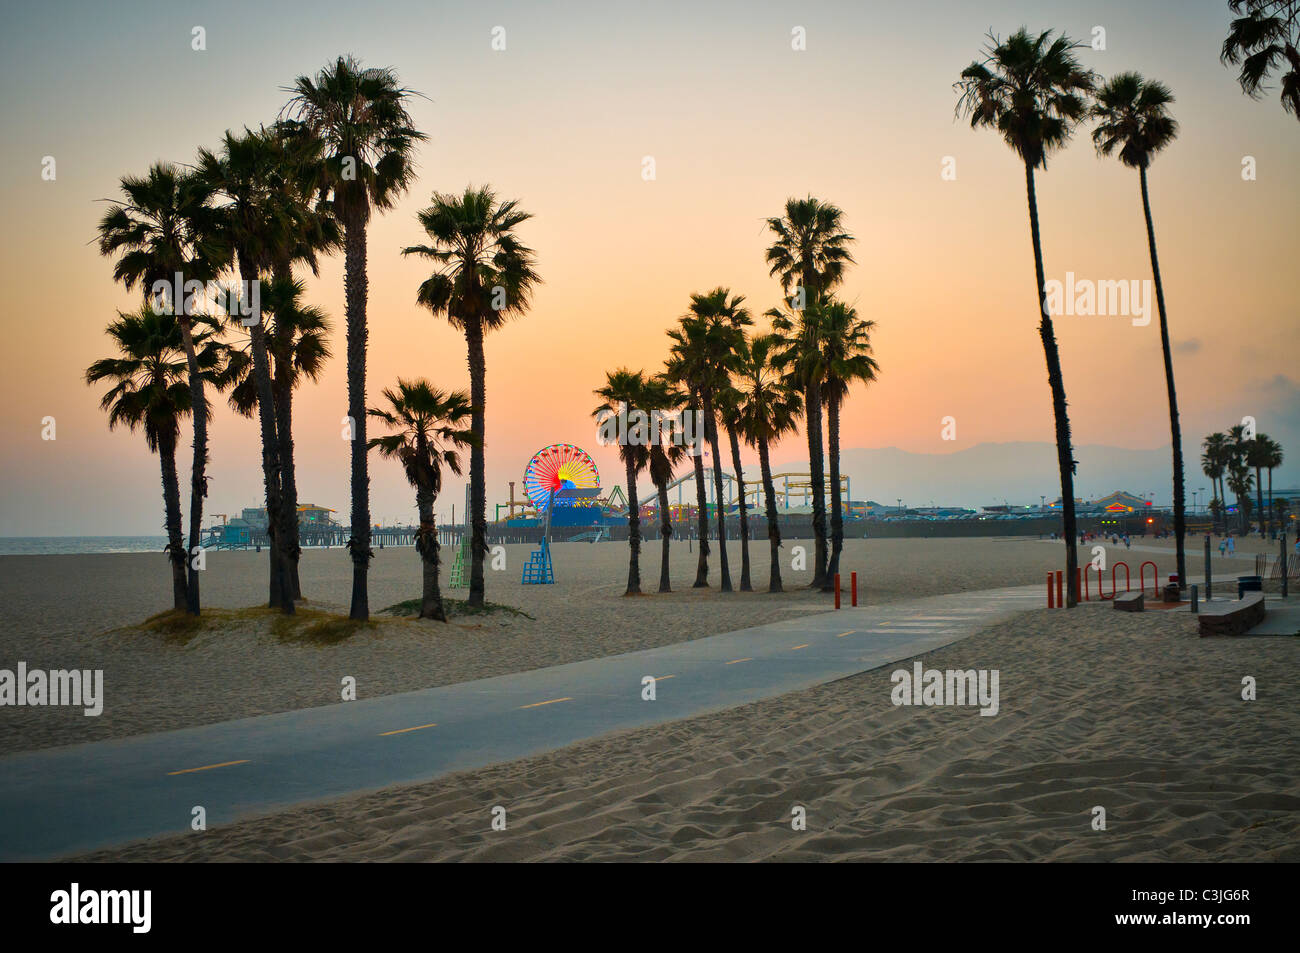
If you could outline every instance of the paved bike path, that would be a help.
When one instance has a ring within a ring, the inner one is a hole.
[[[0,861],[52,858],[147,837],[189,831],[193,807],[203,806],[209,827],[293,805],[422,780],[553,750],[618,730],[648,726],[757,701],[878,668],[959,641],[993,620],[1043,604],[1041,585],[957,594],[819,613],[673,645],[412,692],[99,742],[0,757]],[[642,699],[645,676],[655,678],[655,701]]]

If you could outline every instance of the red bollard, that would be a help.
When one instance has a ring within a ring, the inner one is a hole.
[[[1065,608],[1065,603],[1063,595],[1063,571],[1059,569],[1056,573],[1056,590],[1057,606],[1061,608]]]
[[[835,600],[835,609],[841,609],[840,577],[840,573],[836,573],[834,578]]]
[[[1047,574],[1047,607],[1050,609],[1055,608],[1054,594],[1052,573],[1049,571]]]
[[[857,578],[856,571],[851,573],[851,605],[856,608],[858,604],[858,599]]]

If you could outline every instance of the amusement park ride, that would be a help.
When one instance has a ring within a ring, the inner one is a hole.
[[[571,444],[553,444],[535,453],[526,468],[524,478],[524,490],[534,509],[543,519],[543,532],[539,547],[524,566],[521,577],[521,584],[552,584],[554,580],[549,544],[550,527],[555,512],[576,507],[591,508],[600,491],[598,470],[595,463],[585,451]]]

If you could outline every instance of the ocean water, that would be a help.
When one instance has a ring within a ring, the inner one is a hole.
[[[47,537],[0,537],[0,555],[86,554],[105,553],[162,552],[168,537],[160,536],[61,536]]]

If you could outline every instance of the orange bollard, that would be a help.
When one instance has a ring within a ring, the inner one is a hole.
[[[834,578],[835,600],[835,609],[841,609],[840,577],[840,573],[836,573]]]
[[[1056,573],[1056,589],[1057,607],[1064,608],[1065,604],[1063,594],[1063,571],[1059,569]]]
[[[851,573],[851,605],[856,608],[858,604],[857,576],[856,571]]]
[[[1049,571],[1047,574],[1047,607],[1050,609],[1055,608],[1054,594],[1052,573]]]

